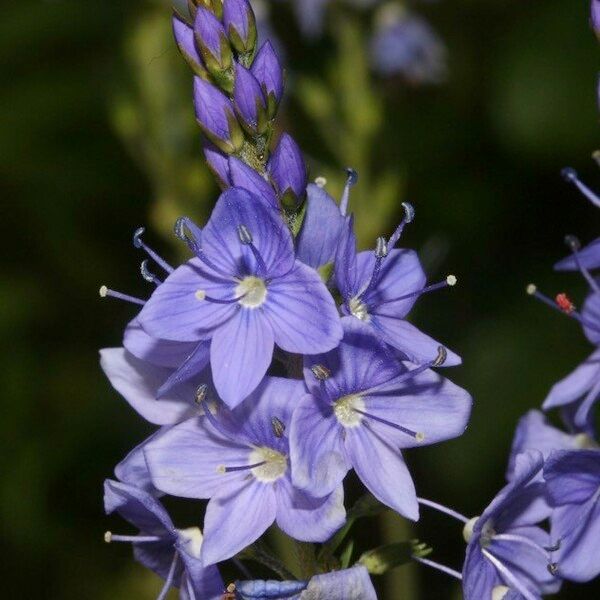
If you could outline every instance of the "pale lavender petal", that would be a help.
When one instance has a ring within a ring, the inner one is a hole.
[[[201,341],[193,351],[169,377],[160,387],[158,391],[158,398],[163,399],[169,397],[177,390],[186,384],[186,397],[188,400],[194,396],[187,395],[190,380],[197,378],[202,375],[210,360],[210,341]]]
[[[177,545],[181,561],[182,560],[185,570],[181,583],[180,596],[180,600],[221,600],[226,587],[217,567],[213,566],[204,567],[199,555],[192,554],[188,551],[191,549],[191,544],[183,544],[180,534],[180,541]],[[193,598],[190,594],[188,584],[192,588]]]
[[[139,315],[139,322],[147,332],[157,337],[177,341],[193,342],[211,337],[213,330],[231,317],[235,311],[237,304],[224,304],[207,301],[198,292],[210,297],[222,299],[234,299],[235,282],[217,278],[206,270],[198,259],[194,258],[176,269],[154,292]]]
[[[305,490],[314,497],[322,497],[333,491],[344,478],[350,467],[343,442],[342,429],[329,408],[322,408],[311,395],[305,395],[294,412],[290,432],[290,456],[292,479],[295,486]]]
[[[347,428],[345,445],[349,459],[359,478],[374,496],[382,502],[406,518],[416,521],[419,517],[419,508],[413,481],[400,451],[382,439],[374,432],[364,427]]]
[[[223,473],[222,467],[248,465],[251,451],[245,444],[235,442],[219,433],[203,417],[189,420],[175,426],[144,447],[144,453],[154,486],[165,493],[186,498],[210,498],[224,485],[232,480],[239,481],[248,474],[243,471]]]
[[[268,319],[274,332],[275,342],[280,348],[289,352],[303,354],[314,354],[328,351],[336,347],[342,338],[343,333],[338,311],[331,295],[316,272],[299,261],[296,261],[294,268],[285,276],[272,281],[268,289],[268,296],[265,305],[265,315]]]
[[[467,546],[466,557],[462,572],[463,578],[462,584],[464,600],[481,600],[487,598],[491,598],[491,592],[495,586],[500,585],[502,582],[494,567],[485,559],[481,552],[479,541],[475,539]]]
[[[387,343],[397,349],[412,362],[419,364],[430,362],[438,356],[439,349],[442,344],[422,332],[412,324],[400,318],[375,314],[371,320],[371,325],[376,333]],[[447,357],[442,366],[454,366],[462,363],[461,358],[450,350],[446,349]]]
[[[274,340],[272,328],[260,309],[241,308],[233,318],[216,332],[211,342],[211,364],[214,384],[222,400],[232,409],[236,406],[254,390],[263,378],[272,359]]]
[[[209,167],[218,180],[223,189],[229,187],[232,183],[230,176],[229,164],[227,155],[220,151],[217,147],[210,143],[206,143],[203,149],[204,155]]]
[[[358,293],[360,286],[359,274],[357,269],[356,240],[353,225],[353,215],[347,217],[340,237],[340,241],[336,252],[334,269],[336,285],[344,299],[348,300],[353,297]]]
[[[276,482],[275,487],[277,502],[277,511],[276,520],[279,527],[292,538],[302,541],[323,542],[329,539],[345,522],[344,495],[343,486],[338,486],[330,495],[317,499],[294,487],[289,477],[283,477]]]
[[[302,228],[297,240],[297,258],[304,263],[316,269],[328,263],[333,263],[346,219],[341,214],[338,206],[331,196],[322,188],[314,184],[308,184],[307,189],[306,212]]]
[[[173,371],[152,365],[133,356],[123,348],[109,348],[100,351],[101,361],[101,366],[113,386],[140,415],[150,422],[159,425],[165,425],[178,423],[196,413],[198,407],[194,405],[194,387],[188,384],[181,385],[171,391],[168,396],[158,400],[158,391],[160,387]]]
[[[264,201],[270,207],[274,210],[279,211],[280,207],[274,190],[270,184],[260,174],[238,158],[234,157],[229,157],[229,171],[232,185],[238,187],[245,189]]]
[[[126,327],[123,340],[123,345],[131,354],[140,359],[159,366],[168,367],[178,367],[196,347],[196,343],[190,342],[186,343],[159,339],[151,336],[143,330],[137,318],[135,318]]]
[[[256,262],[249,248],[240,242],[239,233],[239,225],[245,226],[251,235],[255,247],[261,255],[267,268],[267,275],[271,278],[283,275],[291,269],[294,263],[293,244],[291,233],[281,218],[260,198],[245,189],[236,187],[228,189],[221,195],[203,232],[203,249],[214,264],[233,276],[241,270],[243,276],[247,271],[256,269]]]
[[[558,506],[573,503],[584,503],[600,489],[600,452],[596,450],[573,450],[571,451],[557,451],[551,454],[544,466],[544,476],[547,486],[547,491],[553,506]]]
[[[253,478],[244,482],[234,482],[221,486],[208,504],[205,517],[204,532],[204,541],[202,549],[202,558],[204,565],[211,565],[231,557],[258,539],[274,521],[276,514],[276,501],[272,484],[263,484]]]
[[[580,264],[585,268],[591,270],[598,268],[600,268],[600,238],[598,238],[577,252]],[[573,255],[571,255],[554,264],[554,268],[559,271],[573,271],[578,270],[578,265]],[[599,3],[595,0],[593,0],[595,4]]]
[[[369,576],[367,569],[360,564],[349,569],[322,574],[314,576],[310,581],[305,593],[301,595],[301,599],[312,600],[310,599],[327,600],[377,600],[377,596]]]

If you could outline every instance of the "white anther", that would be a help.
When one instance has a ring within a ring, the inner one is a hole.
[[[100,297],[105,298],[108,294],[108,290],[107,286],[104,285],[100,287],[99,292]]]
[[[416,441],[420,443],[424,441],[426,437],[424,432],[417,432],[415,436]]]
[[[110,531],[106,531],[104,534],[104,542],[107,543],[111,543],[112,539],[112,532]]]
[[[216,468],[216,472],[219,474],[223,474],[227,473],[227,471],[225,465],[218,465]]]
[[[457,276],[450,274],[452,275],[448,275],[446,279],[446,282],[448,286],[452,286],[456,285],[457,281],[458,281],[456,277]]]
[[[476,516],[469,520],[465,525],[463,529],[463,537],[466,543],[469,543],[471,539],[473,534],[473,530],[476,523],[480,516]]]
[[[500,586],[495,586],[492,590],[491,600],[503,600],[508,593],[510,592],[510,588],[507,587],[502,585],[498,585]]]
[[[534,295],[537,291],[537,287],[536,285],[531,283],[526,287],[526,291],[528,295]]]
[[[205,300],[206,296],[206,292],[203,290],[200,289],[196,291],[194,295],[197,300],[201,301]]]
[[[327,179],[321,175],[314,180],[314,182],[319,188],[323,188],[325,187],[327,183]]]

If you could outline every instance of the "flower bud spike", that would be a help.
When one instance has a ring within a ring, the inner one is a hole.
[[[458,281],[455,275],[450,274],[442,281],[425,287],[420,290],[415,291],[393,299],[386,300],[380,304],[380,306],[389,303],[407,299],[418,296],[448,287],[454,287]]]
[[[151,248],[142,240],[142,236],[145,231],[145,227],[140,227],[134,232],[133,239],[133,244],[135,248],[142,249],[145,251],[148,256],[166,272],[169,273],[173,272],[174,269]]]
[[[349,167],[344,169],[347,175],[346,181],[344,189],[340,203],[340,213],[344,216],[346,216],[349,207],[350,191],[353,186],[355,186],[358,181],[358,175],[357,171]]]
[[[99,288],[99,294],[101,298],[110,297],[128,302],[134,304],[145,306],[145,301],[139,298],[124,294],[120,292],[111,289],[104,285]]]
[[[351,410],[363,416],[393,428],[409,436],[414,438],[419,443],[423,442],[427,438],[423,432],[416,432],[397,424],[367,412],[355,407],[352,407]]]
[[[140,268],[140,272],[144,280],[148,282],[153,283],[158,287],[162,282],[158,277],[149,270],[148,265],[148,259],[146,259],[141,262]]]
[[[404,215],[400,223],[390,238],[388,242],[388,248],[393,249],[401,236],[404,228],[407,224],[413,222],[415,215],[415,211],[413,205],[403,201],[402,206],[404,211]]]
[[[581,248],[581,244],[578,238],[573,235],[567,235],[565,238],[565,243],[572,253],[577,267],[580,272],[587,282],[592,290],[596,293],[600,293],[600,287],[588,270],[582,263],[579,256],[579,251]]]
[[[594,206],[600,207],[600,198],[587,186],[579,179],[577,172],[575,169],[568,167],[562,170],[561,174],[566,181],[576,186],[582,195],[584,195]]]
[[[274,434],[276,438],[283,438],[285,431],[285,426],[283,422],[279,418],[274,416],[271,420],[272,429]]]

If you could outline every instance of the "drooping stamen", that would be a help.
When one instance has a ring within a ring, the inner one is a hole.
[[[200,384],[196,390],[195,395],[195,402],[202,405],[205,401],[207,396],[208,389],[208,385],[206,384]]]
[[[377,284],[383,260],[388,256],[388,248],[385,239],[382,237],[377,238],[376,247],[374,251],[375,261],[371,276],[363,291],[359,292],[357,295],[359,298],[369,293]]]
[[[139,298],[124,294],[120,292],[108,288],[104,285],[100,287],[99,292],[100,297],[104,298],[107,297],[111,297],[131,303],[143,306],[145,305],[145,301]]]
[[[140,227],[134,232],[133,239],[133,246],[139,249],[143,249],[148,255],[152,259],[166,272],[169,273],[173,272],[174,269],[151,248],[143,241],[141,237],[145,231],[145,227]]]
[[[444,281],[429,285],[419,290],[412,292],[406,294],[398,297],[386,300],[380,303],[380,306],[385,304],[403,300],[418,296],[441,289],[448,287],[452,287],[457,284],[457,280],[456,276],[452,275],[448,275]]]
[[[404,228],[407,224],[413,222],[415,215],[415,211],[413,205],[403,201],[402,206],[404,211],[404,215],[400,223],[390,238],[388,242],[388,249],[393,249],[401,236]]]
[[[278,438],[282,438],[285,432],[285,424],[277,417],[275,416],[271,418],[271,423],[274,435]]]
[[[580,272],[595,293],[600,293],[600,288],[597,283],[588,270],[580,261],[579,252],[581,244],[578,238],[572,235],[567,235],[565,238],[565,243],[572,253],[577,267]]]
[[[348,167],[345,170],[347,177],[344,189],[340,203],[340,212],[342,216],[346,216],[349,204],[350,190],[357,183],[358,179],[358,173],[353,169]]]
[[[117,542],[134,543],[149,543],[163,541],[165,538],[158,536],[140,536],[142,535],[135,536],[115,535],[110,531],[106,531],[104,535],[104,541],[107,543]]]
[[[584,196],[593,204],[598,207],[600,207],[600,198],[586,185],[579,179],[577,172],[575,169],[568,167],[562,170],[561,174],[566,181],[575,185]]]
[[[249,465],[237,466],[232,466],[228,467],[224,465],[219,465],[216,471],[223,474],[231,472],[235,472],[249,470],[265,465],[267,461],[263,461]]]
[[[536,600],[536,596],[531,593],[528,588],[521,583],[518,579],[505,565],[486,549],[482,547],[481,552],[505,579],[507,583],[521,594],[528,600]]]
[[[228,304],[233,304],[239,301],[245,297],[245,294],[228,299],[224,299],[216,298],[208,296],[204,290],[198,289],[194,294],[195,298],[199,301],[206,301],[211,303],[227,305]]]
[[[462,574],[457,571],[446,566],[426,558],[424,558],[413,556],[412,558],[417,562],[424,565],[444,573],[462,582]]]
[[[418,497],[417,500],[420,504],[427,506],[442,513],[452,517],[453,518],[464,523],[468,523],[470,519],[458,512],[445,506],[427,499]]]
[[[266,264],[261,254],[254,244],[252,235],[248,228],[244,225],[240,224],[237,229],[239,239],[242,245],[249,247],[253,254],[257,262],[258,270],[258,274],[265,276],[267,272]]]
[[[173,586],[175,574],[179,556],[178,552],[176,551],[172,562],[164,585],[158,597],[157,596],[157,600],[165,600],[169,591]]]
[[[140,266],[140,272],[144,280],[149,281],[147,282],[153,283],[158,287],[162,282],[158,277],[149,270],[148,265],[148,259],[145,259]]]
[[[419,443],[425,441],[425,434],[422,432],[416,432],[397,424],[362,410],[351,406],[351,410],[366,417],[386,425],[400,431],[405,434],[409,436],[414,438]]]
[[[555,301],[540,292],[535,284],[529,284],[526,289],[527,294],[532,296],[545,304],[551,308],[563,314],[576,320],[584,326],[592,330],[600,333],[600,326],[584,318],[579,312],[575,310],[573,305],[568,312]]]
[[[209,422],[217,432],[223,435],[228,439],[232,439],[231,433],[224,427],[221,424],[217,419],[212,413],[206,400],[207,399],[201,399],[200,403],[204,411],[205,416]]]
[[[492,540],[496,540],[510,542],[519,543],[527,546],[531,548],[546,559],[549,564],[550,560],[549,552],[544,548],[533,541],[523,536],[514,534],[496,534],[492,536]]]

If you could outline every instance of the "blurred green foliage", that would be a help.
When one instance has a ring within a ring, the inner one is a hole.
[[[172,220],[182,212],[204,219],[218,193],[204,166],[192,112],[190,77],[170,38],[167,3],[50,0],[6,4],[0,24],[0,150],[0,183],[3,200],[0,331],[2,398],[0,473],[4,597],[64,599],[154,598],[161,584],[130,559],[130,548],[103,545],[104,529],[126,530],[126,524],[103,516],[101,483],[127,451],[151,431],[108,386],[97,365],[97,348],[119,344],[123,325],[133,314],[131,307],[98,299],[97,288],[104,283],[140,296],[150,292],[138,275],[139,256],[130,244],[130,234],[139,224],[149,224],[148,240],[174,260],[178,251],[169,237]],[[460,440],[406,454],[421,494],[477,515],[501,485],[514,425],[523,412],[540,404],[552,383],[567,373],[589,350],[576,325],[531,302],[522,291],[531,278],[551,293],[568,289],[576,299],[585,289],[576,276],[553,274],[550,265],[563,254],[562,235],[575,232],[585,241],[597,235],[597,214],[558,178],[559,169],[569,162],[591,182],[600,184],[597,168],[588,158],[597,145],[596,77],[598,48],[587,26],[587,3],[556,0],[448,0],[422,8],[448,42],[451,74],[447,86],[417,90],[398,80],[377,80],[369,73],[362,41],[369,23],[337,5],[332,11],[328,37],[310,44],[301,39],[285,3],[273,5],[274,25],[287,44],[289,94],[283,126],[296,136],[309,157],[312,177],[326,175],[330,190],[339,196],[344,177],[341,167],[354,166],[361,176],[352,198],[364,246],[393,228],[402,199],[416,205],[417,221],[406,231],[404,243],[421,250],[432,278],[451,271],[459,277],[459,286],[420,300],[414,321],[464,356],[464,364],[449,375],[471,391],[476,401],[471,426]],[[433,546],[435,559],[459,568],[464,545],[457,525],[424,509],[422,522],[412,528],[387,512],[377,523],[380,544],[417,537]],[[448,579],[410,566],[377,580],[383,598],[433,600],[459,593]],[[373,545],[373,522],[358,522],[355,557]],[[560,598],[596,598],[599,586],[568,586]],[[201,511],[192,502],[180,509],[181,524],[199,521]],[[275,537],[272,542],[293,559],[293,551]],[[350,480],[349,497],[355,497],[358,488]]]

